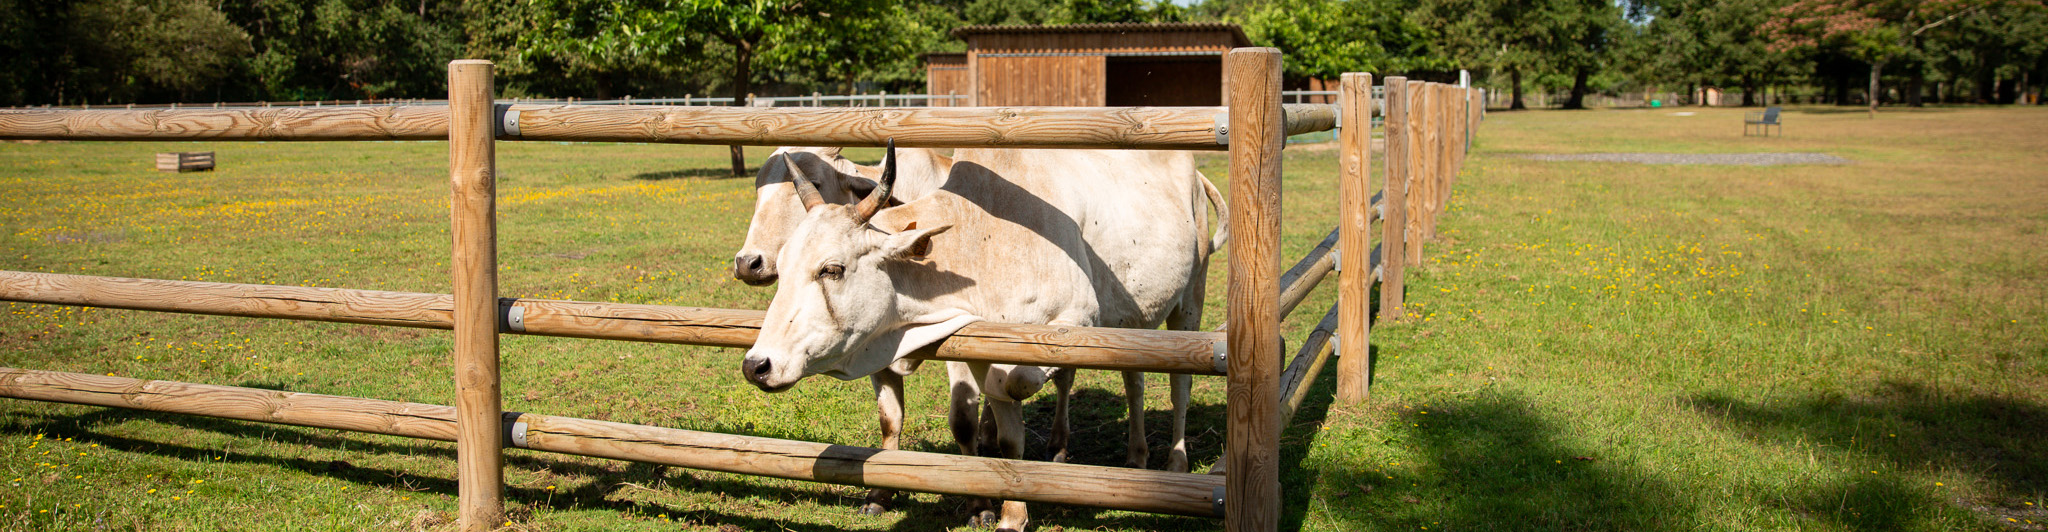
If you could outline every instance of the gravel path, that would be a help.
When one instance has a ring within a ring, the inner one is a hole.
[[[1851,160],[1821,153],[1750,153],[1716,154],[1640,153],[1590,153],[1586,154],[1533,154],[1524,156],[1530,159],[1546,161],[1580,161],[1623,162],[1649,164],[1690,164],[1759,166],[1809,164],[1850,164]]]

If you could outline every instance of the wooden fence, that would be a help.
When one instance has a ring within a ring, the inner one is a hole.
[[[755,475],[880,488],[1223,518],[1229,531],[1271,531],[1279,526],[1279,432],[1333,352],[1338,356],[1338,401],[1365,401],[1370,380],[1368,340],[1372,286],[1380,286],[1380,320],[1401,317],[1402,269],[1420,260],[1422,244],[1432,236],[1479,115],[1480,93],[1438,84],[1386,79],[1384,190],[1368,199],[1374,98],[1370,74],[1343,75],[1338,104],[1281,105],[1279,51],[1249,47],[1227,55],[1228,106],[1169,108],[805,108],[572,106],[494,103],[490,62],[466,60],[450,64],[450,98],[446,106],[121,110],[0,110],[0,140],[449,140],[454,293],[438,294],[0,272],[0,300],[188,313],[341,322],[453,330],[457,405],[446,406],[0,367],[0,397],[150,410],[457,442],[461,529],[485,531],[502,521],[502,448],[512,447]],[[743,347],[753,344],[762,317],[758,311],[499,298],[495,282],[495,141],[596,141],[815,146],[878,146],[891,137],[901,146],[1229,150],[1231,170],[1229,306],[1224,333],[979,323],[914,356],[921,358],[1226,376],[1229,404],[1224,476],[873,449],[622,424],[501,410],[498,334],[520,334]],[[1340,133],[1340,224],[1325,242],[1284,274],[1279,269],[1281,151],[1285,135],[1334,129]],[[1289,364],[1283,366],[1279,323],[1331,272],[1338,275],[1340,297]],[[1382,222],[1381,242],[1368,249],[1373,221]]]
[[[830,95],[815,92],[807,96],[763,96],[749,95],[744,98],[744,106],[773,107],[783,106],[812,107],[947,107],[963,105],[968,96],[957,94],[892,94],[885,92]],[[372,107],[434,105],[445,105],[447,100],[411,99],[358,99],[273,102],[225,102],[199,103],[50,105],[13,107],[7,109],[71,109],[75,110],[110,109],[136,110],[166,109],[305,107]],[[500,103],[529,104],[709,106],[731,106],[735,100],[730,97],[700,96],[687,94],[682,97],[635,97],[630,95],[615,99],[557,98],[499,98]],[[1283,91],[1283,101],[1292,100],[1286,103],[1307,103],[1311,99],[1331,100],[1338,91]]]

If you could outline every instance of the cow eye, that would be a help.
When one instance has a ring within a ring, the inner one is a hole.
[[[828,264],[821,268],[816,276],[820,279],[838,280],[842,278],[844,273],[844,266],[836,264]]]

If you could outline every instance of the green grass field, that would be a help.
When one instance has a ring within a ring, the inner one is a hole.
[[[1409,274],[1409,319],[1374,330],[1378,382],[1365,406],[1330,405],[1331,371],[1283,437],[1284,528],[1311,530],[2040,530],[2048,521],[2048,170],[2048,109],[1891,110],[1873,121],[1854,109],[1794,108],[1782,138],[1741,138],[1739,109],[1496,113],[1490,117],[1425,261]],[[132,277],[447,292],[446,145],[399,143],[0,143],[0,269]],[[449,530],[455,499],[453,445],[334,431],[7,400],[0,412],[0,530]],[[762,309],[773,293],[727,279],[751,206],[751,179],[724,178],[720,147],[499,143],[501,289],[507,296]],[[446,404],[453,400],[444,331],[11,304],[0,324],[0,365]],[[858,445],[877,441],[867,383],[813,380],[784,395],[766,396],[738,379],[739,350],[506,335],[503,342],[507,410]],[[962,499],[915,494],[881,517],[855,515],[863,490],[509,450],[506,477],[514,528],[537,530],[947,530],[963,525]],[[1313,246],[1335,221],[1334,151],[1311,145],[1289,150],[1286,205],[1288,262]],[[1628,152],[1824,152],[1857,161],[1843,166],[1668,166],[1523,160],[1519,153]],[[1124,409],[1114,375],[1086,371],[1076,402],[1076,462],[1121,464]],[[1039,530],[1214,530],[1213,520],[1034,505]],[[913,375],[905,449],[952,452],[938,370]],[[1222,379],[1198,378],[1190,431],[1198,466],[1217,460],[1224,431]],[[149,167],[153,151],[217,151],[220,171],[161,175]],[[1155,468],[1165,459],[1166,379],[1152,378],[1149,398]],[[1292,346],[1334,298],[1332,282],[1288,321]],[[1030,455],[1039,457],[1051,401],[1029,404]],[[1222,319],[1224,256],[1211,271],[1209,322]],[[1226,187],[1225,159],[1203,155],[1203,171]]]

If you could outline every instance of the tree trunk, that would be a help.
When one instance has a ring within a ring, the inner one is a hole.
[[[1907,103],[1910,107],[1922,107],[1925,78],[1924,70],[1925,66],[1915,70],[1908,80],[1906,93]]]
[[[1589,73],[1587,68],[1581,67],[1575,70],[1574,79],[1574,84],[1569,98],[1563,107],[1566,109],[1585,109],[1584,102],[1584,97],[1588,90],[1587,85]]]
[[[2032,89],[2030,81],[2030,72],[2023,70],[2019,81],[2019,93],[2022,99],[2019,103],[2023,105],[2031,102],[2025,100]]]
[[[732,91],[732,106],[744,106],[748,104],[746,97],[751,91],[751,43],[743,43],[736,47]],[[737,177],[746,177],[746,165],[744,149],[739,145],[729,145],[732,176]]]
[[[1510,74],[1512,89],[1512,99],[1510,105],[1510,110],[1525,110],[1526,106],[1523,102],[1523,88],[1522,84],[1521,73],[1519,69],[1510,70]]]
[[[1975,103],[1984,104],[1992,102],[1996,85],[1995,71],[1988,68],[1982,68],[1978,76],[1975,89],[1977,94]]]
[[[1883,60],[1879,60],[1872,63],[1869,78],[1867,93],[1867,99],[1869,114],[1870,118],[1875,118],[1879,102],[1880,92],[1880,78],[1884,62]]]
[[[1744,91],[1741,105],[1744,107],[1752,107],[1757,105],[1757,83],[1752,75],[1746,74],[1742,76],[1742,83]]]

